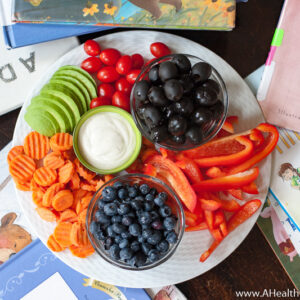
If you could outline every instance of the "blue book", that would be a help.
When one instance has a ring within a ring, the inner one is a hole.
[[[3,264],[0,267],[1,280],[0,281],[0,300],[27,299],[83,299],[89,299],[106,300],[110,299],[131,300],[150,300],[148,294],[142,289],[127,288],[115,286],[98,281],[88,277],[72,269],[62,262],[51,252],[47,249],[38,238]]]

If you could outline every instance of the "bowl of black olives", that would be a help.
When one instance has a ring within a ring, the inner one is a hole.
[[[172,54],[158,59],[145,66],[137,78],[131,93],[131,113],[139,130],[149,140],[161,147],[177,151],[192,149],[201,145],[212,139],[220,130],[226,118],[228,107],[228,99],[226,87],[222,78],[215,68],[200,58],[186,54]]]
[[[94,195],[88,207],[86,222],[88,237],[97,253],[105,260],[115,266],[125,269],[137,271],[151,269],[161,264],[169,259],[175,252],[182,238],[185,227],[185,219],[183,207],[178,197],[172,188],[159,179],[147,175],[139,174],[129,174],[116,177],[104,184]]]

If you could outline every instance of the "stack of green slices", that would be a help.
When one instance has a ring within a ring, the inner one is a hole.
[[[67,132],[72,133],[81,116],[88,110],[92,99],[97,97],[97,90],[95,81],[88,73],[79,67],[68,65],[62,67],[56,71],[50,80],[42,89],[39,95],[33,98],[30,105],[28,107],[24,119],[32,129],[46,136],[52,136],[56,133],[61,132]]]

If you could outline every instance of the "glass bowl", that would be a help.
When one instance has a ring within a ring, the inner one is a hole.
[[[212,73],[209,79],[212,79],[218,83],[220,88],[220,91],[218,95],[219,100],[223,103],[223,112],[219,114],[218,118],[212,121],[207,124],[201,129],[204,134],[201,142],[197,144],[193,144],[187,141],[183,144],[177,144],[173,141],[169,140],[162,142],[155,142],[151,137],[150,131],[143,120],[138,116],[137,110],[141,103],[135,99],[134,94],[134,90],[137,82],[143,80],[149,80],[148,74],[151,68],[163,62],[167,61],[171,61],[176,54],[171,54],[157,59],[153,61],[149,64],[144,67],[141,72],[137,78],[132,90],[130,98],[131,113],[136,124],[142,135],[152,142],[160,147],[175,151],[180,151],[192,149],[197,147],[213,139],[222,127],[227,115],[228,107],[228,99],[227,90],[224,82],[222,78],[215,68],[212,65]],[[183,54],[190,60],[192,66],[199,62],[207,62],[204,60],[195,56],[187,54]]]
[[[115,177],[103,185],[94,195],[88,207],[86,219],[86,226],[89,239],[96,252],[106,261],[113,265],[124,269],[137,271],[150,269],[160,265],[171,257],[175,252],[182,238],[185,227],[185,218],[182,205],[178,197],[172,188],[160,180],[151,176],[140,174],[128,174]],[[145,183],[149,185],[150,188],[156,188],[158,192],[163,192],[167,193],[168,197],[167,203],[172,207],[172,214],[177,217],[177,223],[174,229],[177,234],[177,242],[173,244],[170,244],[169,250],[160,257],[160,259],[154,262],[146,262],[146,264],[140,267],[134,267],[122,261],[115,260],[109,255],[108,250],[105,249],[104,242],[97,239],[90,231],[90,225],[92,221],[95,221],[95,213],[98,208],[97,206],[98,200],[102,198],[101,194],[104,188],[112,185],[117,182],[121,182],[124,184],[128,184],[132,185],[135,183],[141,184]]]

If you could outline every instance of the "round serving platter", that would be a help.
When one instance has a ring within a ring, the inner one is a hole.
[[[177,250],[170,260],[153,269],[144,271],[129,271],[112,266],[96,254],[84,259],[74,257],[69,250],[54,254],[71,267],[89,277],[112,284],[134,288],[143,288],[170,285],[191,279],[204,273],[220,263],[234,251],[246,237],[254,225],[259,215],[260,210],[226,237],[209,258],[203,263],[198,262],[200,255],[208,249],[213,239],[207,230],[196,232],[185,233]],[[229,99],[229,115],[239,115],[238,131],[243,131],[254,127],[265,120],[257,101],[249,88],[236,71],[221,58],[206,48],[192,41],[178,36],[157,31],[125,31],[117,33],[106,35],[96,39],[102,49],[114,47],[127,54],[141,53],[147,60],[152,58],[149,48],[151,43],[159,41],[166,43],[171,49],[173,53],[183,53],[197,56],[209,62],[222,76],[227,87]],[[62,57],[48,69],[39,82],[35,83],[32,91],[26,99],[16,124],[13,141],[13,145],[22,145],[24,138],[31,130],[23,118],[32,97],[38,94],[41,88],[59,67],[65,65],[79,65],[87,57],[82,45],[75,48]],[[39,238],[46,244],[48,237],[53,231],[56,224],[43,221],[35,211],[35,206],[31,198],[31,192],[23,192],[16,190],[18,200],[25,215],[28,219]],[[257,180],[260,194],[254,196],[264,202],[268,190],[271,171],[271,155],[260,164],[260,174]]]

